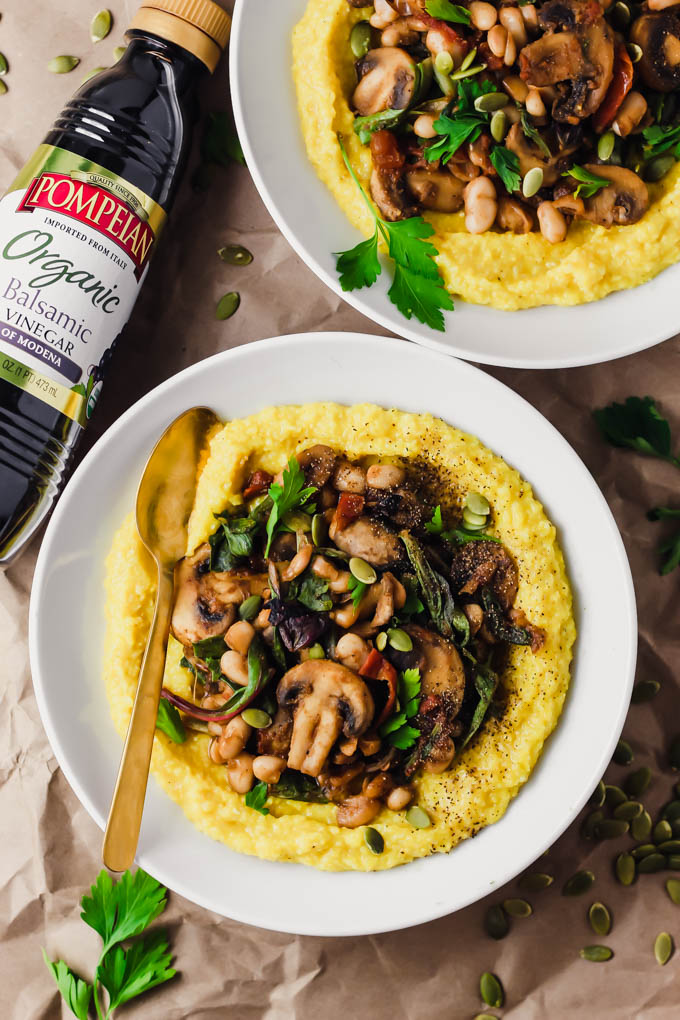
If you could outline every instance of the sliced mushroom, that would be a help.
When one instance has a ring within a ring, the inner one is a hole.
[[[352,98],[352,106],[360,116],[366,116],[390,109],[398,110],[407,109],[413,98],[416,75],[416,66],[412,57],[403,49],[396,47],[383,47],[369,51],[356,66],[360,79]]]
[[[448,172],[418,169],[406,173],[406,184],[409,189],[423,207],[441,212],[455,212],[463,206],[463,183]]]
[[[397,537],[379,522],[366,517],[359,517],[340,531],[333,520],[329,529],[329,536],[338,548],[352,556],[360,557],[376,567],[387,567],[397,563],[403,558],[403,547]]]
[[[532,168],[537,167],[543,170],[543,185],[548,186],[556,182],[560,176],[559,163],[565,153],[560,153],[555,156],[548,156],[530,139],[526,137],[522,128],[518,123],[511,127],[505,141],[506,147],[518,156],[521,176],[524,177]]]
[[[452,588],[455,594],[473,595],[483,586],[489,585],[497,596],[504,610],[508,610],[513,605],[518,589],[518,573],[517,568],[509,553],[501,544],[489,541],[480,540],[465,544],[454,556],[451,567]]]
[[[375,613],[371,621],[371,627],[377,629],[388,624],[395,614],[395,610],[399,610],[404,606],[406,599],[406,592],[403,586],[391,572],[385,571],[380,581],[380,595],[376,607]]]
[[[582,217],[605,227],[635,223],[643,216],[649,206],[649,197],[646,185],[637,174],[626,168],[612,165],[586,164],[584,168],[591,173],[611,180],[612,185],[601,189],[594,197],[584,200],[585,210]]]
[[[520,76],[531,87],[539,88],[556,84],[576,78],[583,72],[584,60],[580,44],[575,34],[570,32],[561,32],[557,34],[550,33],[542,36],[534,42],[524,47],[520,53]]]
[[[334,744],[341,732],[347,737],[361,736],[368,728],[374,715],[374,703],[367,684],[352,671],[336,662],[325,660],[306,660],[291,669],[282,678],[276,691],[280,707],[293,711],[294,723],[288,762],[288,766],[311,776],[319,776]]]
[[[416,215],[417,209],[406,186],[404,175],[401,170],[397,171],[381,170],[374,167],[370,180],[370,188],[371,196],[384,218],[390,222]]]
[[[646,13],[635,21],[630,32],[630,40],[642,48],[642,56],[636,65],[636,69],[647,86],[660,92],[670,92],[680,87],[680,11],[676,5],[656,13]]]
[[[517,200],[506,196],[501,196],[499,200],[496,224],[502,229],[518,234],[530,233],[534,228],[534,218],[530,209]]]
[[[455,646],[443,637],[417,624],[408,624],[405,629],[411,637],[418,653],[422,656],[421,675],[421,692],[424,697],[435,695],[445,697],[448,715],[451,720],[456,716],[461,706],[465,689],[465,675],[461,658]]]
[[[329,446],[318,444],[301,451],[297,456],[298,464],[304,473],[307,483],[320,489],[328,482],[333,472],[337,458],[336,452]]]

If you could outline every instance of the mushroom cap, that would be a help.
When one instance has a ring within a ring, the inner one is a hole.
[[[334,470],[338,455],[331,447],[321,444],[317,444],[300,452],[297,456],[298,464],[303,471],[308,484],[313,485],[320,489],[328,482]]]
[[[612,180],[612,185],[601,189],[596,195],[584,201],[585,208],[584,217],[592,222],[608,227],[633,223],[638,221],[647,210],[649,203],[648,187],[637,174],[626,168],[613,165],[586,164],[585,169],[594,174]]]
[[[646,85],[653,89],[663,92],[669,92],[680,87],[680,11],[674,6],[655,13],[645,13],[634,22],[630,32],[631,41],[641,47],[642,55],[636,67]]]
[[[404,628],[409,634],[420,657],[421,681],[421,692],[424,697],[437,695],[445,697],[448,715],[451,721],[459,711],[464,695],[466,679],[461,657],[453,643],[434,632],[417,624],[409,624]]]
[[[531,209],[516,199],[503,194],[499,199],[496,223],[499,227],[517,234],[530,233],[534,228],[535,218]]]
[[[387,567],[403,560],[403,548],[398,537],[378,521],[362,516],[349,523],[344,529],[338,530],[334,523],[330,526],[329,535],[337,547],[351,556],[362,558],[375,567]]]
[[[543,170],[543,185],[548,186],[556,182],[559,178],[558,161],[565,153],[560,153],[555,156],[548,156],[530,139],[524,133],[519,124],[514,124],[509,131],[504,144],[512,152],[518,156],[520,168],[520,172],[523,178],[533,167],[538,167]]]
[[[459,594],[474,595],[481,586],[490,585],[505,610],[509,609],[514,602],[518,587],[518,573],[516,565],[505,547],[498,543],[481,540],[467,543],[455,554],[451,566],[452,589],[455,595]]]
[[[464,184],[447,171],[432,171],[422,168],[407,172],[406,177],[407,187],[424,208],[442,212],[455,212],[463,206],[463,194]]]
[[[370,180],[370,193],[383,218],[391,222],[410,217],[416,213],[416,207],[411,201],[403,173],[399,171],[384,170],[374,167]]]
[[[369,51],[358,63],[357,68],[360,78],[352,98],[352,106],[361,117],[391,109],[398,110],[406,109],[413,99],[416,76],[416,66],[412,57],[404,50],[398,47],[381,47]]]

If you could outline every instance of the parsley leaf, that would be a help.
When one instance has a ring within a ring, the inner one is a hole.
[[[525,109],[521,108],[520,121],[523,132],[540,150],[547,158],[551,158],[551,151],[541,135],[536,128],[530,121]]]
[[[81,919],[100,935],[104,944],[102,956],[115,944],[140,934],[166,907],[166,889],[139,868],[134,875],[126,871],[115,885],[106,870],[101,872],[91,890],[91,897],[83,896]]]
[[[371,286],[377,279],[381,272],[381,267],[378,256],[378,247],[379,233],[377,225],[373,237],[365,240],[356,245],[353,249],[337,254],[337,269],[340,274],[340,283],[344,292]]]
[[[492,150],[490,154],[490,160],[509,194],[519,189],[521,179],[519,171],[519,159],[516,153],[512,152],[504,146],[497,145]]]
[[[451,116],[443,114],[434,122],[434,128],[441,137],[427,147],[424,151],[425,158],[429,163],[440,159],[444,165],[450,160],[464,142],[468,141],[473,142],[480,136],[482,129],[486,122],[486,115],[474,113],[464,113]]]
[[[165,734],[174,742],[179,744],[185,742],[186,738],[186,731],[182,719],[178,710],[165,699],[162,697],[159,703],[156,724],[156,728]]]
[[[177,972],[171,967],[171,955],[165,933],[161,931],[156,931],[133,943],[127,950],[120,945],[115,946],[112,951],[106,954],[97,971],[98,978],[109,994],[110,999],[107,1015],[114,1009],[135,997],[173,978]]]
[[[562,173],[562,176],[570,176],[580,182],[575,192],[575,197],[581,197],[588,198],[592,197],[600,190],[611,185],[611,180],[594,174],[583,167],[575,164],[571,169]]]
[[[431,534],[438,535],[442,533],[443,529],[441,506],[437,505],[432,516],[431,521],[425,523],[425,529]]]
[[[665,575],[677,568],[680,564],[680,532],[659,544],[659,551],[661,555],[666,557],[660,568],[660,574]],[[652,521],[657,521],[667,519],[680,519],[680,509],[664,507],[656,507],[648,512],[647,518]]]
[[[448,0],[426,0],[425,7],[426,11],[431,17],[459,24],[469,25],[471,21],[471,17],[470,13],[467,9]]]
[[[593,412],[596,421],[605,438],[614,446],[631,448],[639,452],[654,456],[680,467],[680,457],[674,456],[671,450],[671,434],[669,422],[662,416],[653,399],[648,396],[642,398],[632,396],[627,398],[624,404],[612,403],[606,407]]]
[[[357,609],[368,587],[366,583],[360,581],[351,574],[348,584],[348,589],[352,595],[352,603],[355,610]]]
[[[418,669],[414,668],[403,671],[398,680],[398,700],[399,710],[386,720],[380,727],[380,735],[393,746],[399,749],[406,749],[412,746],[420,735],[420,730],[410,725],[408,721],[417,714],[421,699],[421,684],[420,673]]]
[[[273,503],[266,526],[267,540],[265,551],[265,556],[269,555],[271,543],[276,531],[281,526],[281,520],[288,511],[304,506],[309,512],[313,512],[313,506],[308,503],[317,490],[315,486],[306,486],[306,480],[303,472],[296,458],[292,456],[283,472],[283,486],[273,483],[269,488],[268,493]]]
[[[88,1011],[93,991],[93,987],[73,973],[64,961],[51,962],[43,948],[42,952],[44,961],[55,981],[59,990],[67,1005],[78,1020],[88,1020]]]
[[[673,154],[676,159],[680,159],[680,124],[662,126],[654,124],[644,129],[642,133],[645,142],[644,151],[647,158],[661,154],[673,148]]]
[[[245,805],[265,816],[269,814],[269,809],[264,806],[268,796],[268,784],[262,781],[258,781],[245,795]]]

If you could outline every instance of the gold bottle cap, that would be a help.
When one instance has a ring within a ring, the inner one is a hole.
[[[143,0],[143,4],[130,25],[131,30],[139,30],[151,33],[180,46],[192,53],[213,72],[229,39],[231,19],[228,13],[212,0]]]

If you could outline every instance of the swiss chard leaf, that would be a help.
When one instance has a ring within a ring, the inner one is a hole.
[[[179,744],[185,742],[187,735],[182,719],[178,710],[165,699],[163,697],[159,703],[157,718],[156,723],[156,728],[160,730],[170,738],[174,742]]]
[[[631,396],[622,404],[614,403],[593,412],[596,421],[605,438],[615,446],[628,447],[643,453],[654,456],[680,466],[680,459],[671,453],[671,432],[669,423],[661,414],[653,399],[649,396],[643,397]]]
[[[398,110],[389,109],[365,116],[357,116],[354,121],[353,128],[355,132],[359,137],[363,144],[367,144],[370,140],[371,135],[377,131],[382,130],[392,130],[398,126],[404,119],[406,115],[406,109]]]
[[[176,973],[171,964],[172,958],[165,933],[161,931],[155,931],[136,941],[126,950],[119,944],[105,955],[97,970],[97,976],[102,985],[107,989],[110,999],[107,1015],[119,1006],[145,992],[171,979]]]
[[[54,979],[61,994],[72,1013],[80,1020],[88,1020],[89,1007],[93,992],[92,986],[72,972],[64,961],[50,961],[44,949],[42,951],[44,961]]]
[[[315,779],[291,770],[285,770],[277,783],[270,785],[269,790],[270,795],[285,799],[304,801],[314,803],[328,803],[327,799]]]
[[[194,656],[199,659],[204,660],[208,658],[218,658],[222,656],[227,649],[226,643],[223,636],[207,638],[193,644],[193,648]]]
[[[440,634],[451,641],[455,635],[463,634],[463,642],[469,637],[469,623],[464,613],[456,608],[450,588],[446,580],[431,567],[419,542],[407,530],[400,534],[410,561],[414,569],[424,602],[433,623]]]
[[[474,683],[479,699],[471,720],[468,731],[462,744],[461,749],[465,747],[479,729],[485,718],[497,686],[498,678],[494,671],[476,662],[473,674]]]
[[[481,592],[482,603],[485,611],[485,621],[491,632],[498,640],[517,645],[531,645],[531,636],[526,629],[509,625],[505,620],[500,603],[490,588],[484,587]]]
[[[265,807],[266,800],[269,794],[267,783],[259,780],[245,795],[245,805],[265,816],[269,814],[269,809]]]
[[[491,541],[500,544],[502,544],[500,539],[483,531],[477,532],[469,532],[463,529],[452,529],[442,532],[441,537],[446,541],[458,544],[464,544],[471,541]]]

